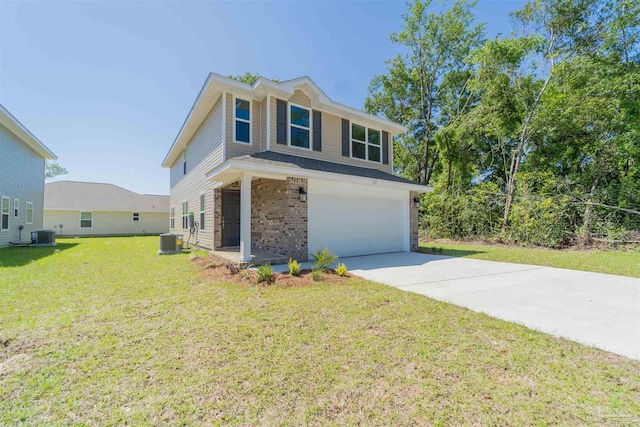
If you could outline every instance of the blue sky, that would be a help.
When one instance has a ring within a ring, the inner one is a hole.
[[[362,109],[370,78],[385,71],[385,61],[398,53],[398,48],[388,41],[388,33],[400,30],[406,6],[403,1],[287,1],[271,2],[93,1],[71,2],[0,0],[0,102],[42,141],[58,155],[60,164],[70,172],[59,179],[110,182],[141,193],[169,194],[168,171],[160,166],[210,70],[225,75],[252,71],[271,78],[289,79],[308,74],[333,100]],[[478,20],[487,23],[488,37],[509,33],[511,27],[508,13],[521,7],[524,2],[519,0],[480,0],[475,10]]]

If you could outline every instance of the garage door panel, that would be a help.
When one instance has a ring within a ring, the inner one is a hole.
[[[390,198],[358,197],[358,195],[332,194],[314,192],[309,194],[308,202],[309,214],[309,252],[327,247],[341,257],[349,256],[402,251],[406,250],[406,237],[408,232],[407,213],[402,199]]]

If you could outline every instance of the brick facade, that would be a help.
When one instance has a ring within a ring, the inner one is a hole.
[[[419,219],[419,208],[415,206],[414,199],[416,197],[420,194],[416,192],[410,192],[409,202],[410,204],[410,251],[418,251]]]
[[[300,186],[307,192],[307,180],[302,178],[289,178],[285,181],[265,179],[257,179],[252,182],[251,219],[252,248],[258,249],[303,261],[308,260],[307,237],[307,202],[300,202],[299,191]],[[222,249],[222,190],[216,188],[214,198],[215,231],[214,244],[216,250]],[[238,183],[227,185],[224,189],[239,189]]]

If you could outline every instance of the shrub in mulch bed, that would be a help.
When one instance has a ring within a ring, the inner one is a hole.
[[[257,274],[255,270],[247,269],[238,269],[232,264],[217,257],[207,256],[205,257],[194,257],[191,261],[197,264],[201,269],[202,273],[205,277],[220,281],[235,283],[258,285],[266,286],[270,284],[266,282],[259,283]],[[270,285],[283,286],[305,286],[312,285],[319,282],[314,281],[312,277],[312,270],[308,269],[304,269],[300,271],[298,276],[293,276],[288,273],[273,273],[275,280]],[[332,270],[326,270],[322,275],[322,282],[340,284],[344,283],[349,280],[352,276],[348,274],[341,276]]]

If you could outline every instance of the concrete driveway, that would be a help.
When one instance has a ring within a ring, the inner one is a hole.
[[[534,329],[566,338],[635,359],[640,359],[640,279],[563,269],[412,253],[394,253],[389,254],[347,258],[342,259],[352,274],[377,282],[455,304],[505,320],[522,324]],[[280,265],[277,271],[284,271]]]

